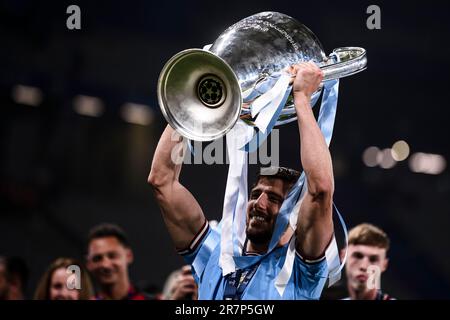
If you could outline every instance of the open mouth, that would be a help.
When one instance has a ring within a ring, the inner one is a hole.
[[[260,223],[264,222],[268,222],[268,217],[267,217],[264,215],[255,212],[251,212],[253,213],[250,213],[250,222],[256,222]]]
[[[264,217],[260,216],[253,216],[251,219],[251,220],[261,222],[265,222],[266,220]]]

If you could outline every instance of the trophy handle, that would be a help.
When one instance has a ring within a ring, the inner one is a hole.
[[[336,48],[325,63],[327,64],[321,67],[324,74],[324,81],[329,80],[336,79],[352,75],[361,72],[367,68],[367,63],[366,50],[360,47],[342,47],[340,48]],[[333,63],[333,55],[339,56],[339,63]]]
[[[334,49],[332,54],[324,62],[320,67],[324,74],[324,81],[336,79],[352,75],[361,72],[367,68],[367,63],[366,50],[359,47],[342,47]],[[297,120],[295,108],[293,104],[292,92],[275,125],[277,126],[289,123]],[[340,62],[335,63],[334,55],[338,56]],[[314,94],[315,95],[320,94],[322,85]]]

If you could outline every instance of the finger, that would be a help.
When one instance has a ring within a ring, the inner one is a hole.
[[[179,293],[180,295],[184,295],[196,293],[195,292],[194,290],[180,290]]]
[[[183,279],[181,279],[178,281],[179,285],[183,285],[187,283],[193,283],[193,281],[191,279],[187,278]]]
[[[197,288],[195,286],[191,285],[186,285],[180,288],[182,290],[191,291],[195,291]]]
[[[184,280],[180,282],[179,281],[179,286],[196,286],[196,282],[190,279],[186,279]]]
[[[301,74],[304,70],[307,70],[308,66],[303,62],[299,64],[294,68],[294,70],[293,74],[297,75]]]
[[[187,282],[185,283],[181,283],[177,286],[180,288],[195,288],[197,287],[195,283],[191,283]]]
[[[178,289],[178,290],[189,291],[193,291],[197,290],[197,287],[193,285],[182,285],[184,286],[180,286]]]
[[[313,62],[309,61],[307,62],[305,62],[305,66],[308,71],[311,71],[315,69],[315,64]]]
[[[190,265],[186,265],[182,267],[182,274],[190,274],[191,272],[191,267]]]
[[[179,276],[178,280],[182,280],[189,279],[193,281],[194,281],[194,277],[192,275],[188,274],[189,275],[180,275],[180,278]]]
[[[321,71],[321,70],[316,64],[312,62],[313,63],[310,63],[311,70],[316,73],[322,72]]]
[[[296,75],[298,71],[298,69],[301,67],[297,64],[293,64],[295,65],[292,65],[290,69],[289,68],[289,72],[293,75]]]

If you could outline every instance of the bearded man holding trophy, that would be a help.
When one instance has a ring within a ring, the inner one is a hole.
[[[206,49],[188,49],[177,54],[168,61],[161,72],[158,84],[158,96],[161,109],[169,124],[162,135],[156,149],[148,181],[152,186],[169,233],[178,251],[192,267],[195,278],[199,286],[199,299],[234,300],[275,300],[318,299],[328,277],[330,286],[339,279],[342,267],[334,235],[333,212],[334,179],[331,156],[328,147],[332,134],[337,103],[338,79],[364,70],[367,62],[364,49],[356,47],[337,48],[327,58],[318,39],[308,28],[289,16],[275,12],[263,12],[243,19],[223,32],[213,44]],[[180,182],[181,161],[174,161],[174,153],[185,151],[186,140],[210,141],[225,136],[230,162],[221,223],[216,227],[211,228],[198,202]],[[248,152],[254,151],[270,133],[273,127],[296,120],[299,128],[300,157],[303,173],[281,167],[262,168],[248,199],[247,178]],[[322,104],[317,122],[312,111],[322,92]]]

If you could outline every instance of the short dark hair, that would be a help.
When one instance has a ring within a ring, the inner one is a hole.
[[[100,238],[111,237],[115,237],[125,248],[130,248],[130,246],[127,235],[122,228],[115,224],[109,223],[103,223],[93,227],[89,232],[87,242],[88,246],[92,240]]]
[[[277,178],[275,179],[280,179],[284,182],[291,186],[296,183],[298,179],[300,176],[300,172],[296,171],[296,170],[284,167],[262,167],[257,175],[257,178],[255,184],[251,187],[254,188],[262,177],[263,177],[271,179]]]

